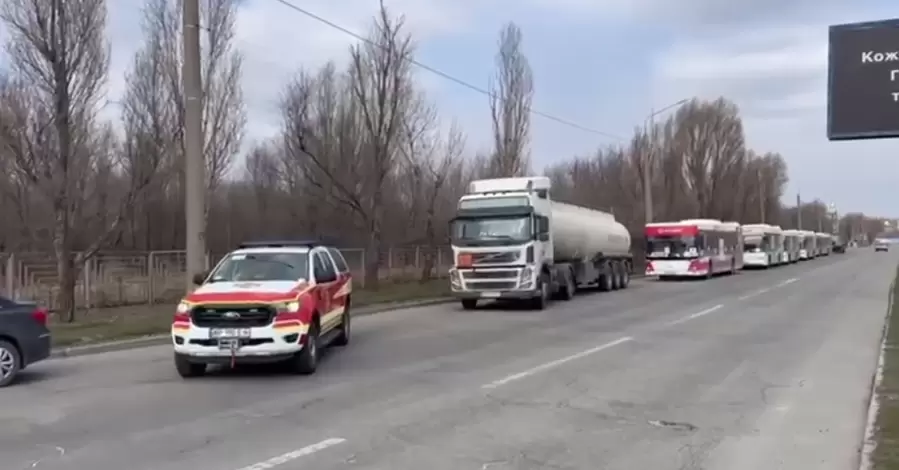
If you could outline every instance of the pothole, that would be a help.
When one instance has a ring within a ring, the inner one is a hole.
[[[653,426],[681,431],[690,432],[698,430],[697,426],[693,425],[689,423],[681,422],[677,422],[662,420],[652,420],[647,423]]]

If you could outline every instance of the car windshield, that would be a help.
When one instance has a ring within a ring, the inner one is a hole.
[[[458,219],[453,222],[452,231],[453,238],[459,240],[528,240],[531,236],[531,226],[529,217],[510,217],[481,218],[473,219]]]
[[[235,253],[228,256],[211,275],[208,282],[276,281],[294,281],[300,279],[305,279],[308,275],[308,254],[293,252],[266,252],[262,253]]]

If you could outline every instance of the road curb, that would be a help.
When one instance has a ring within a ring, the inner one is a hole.
[[[149,347],[166,344],[171,341],[171,336],[167,334],[161,334],[116,341],[106,342],[81,346],[77,346],[55,349],[51,352],[50,358],[63,358],[97,354]],[[457,300],[448,296],[439,298],[402,302],[394,302],[361,307],[354,311],[354,316],[366,316],[384,312],[444,304]]]

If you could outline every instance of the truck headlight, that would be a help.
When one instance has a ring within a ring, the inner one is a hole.
[[[532,267],[528,266],[522,269],[520,273],[518,282],[519,288],[524,289],[528,289],[532,287],[533,283],[533,277],[534,271]]]
[[[455,269],[451,269],[450,272],[451,287],[455,290],[461,290],[462,286],[461,275],[459,271]]]

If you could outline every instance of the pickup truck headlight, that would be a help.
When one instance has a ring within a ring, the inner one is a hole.
[[[182,302],[178,304],[176,308],[176,312],[180,314],[188,313],[190,311],[191,307],[188,303],[184,302]]]
[[[282,312],[289,313],[295,313],[299,312],[301,305],[300,301],[290,301],[292,302],[281,303],[276,306],[277,310]]]

